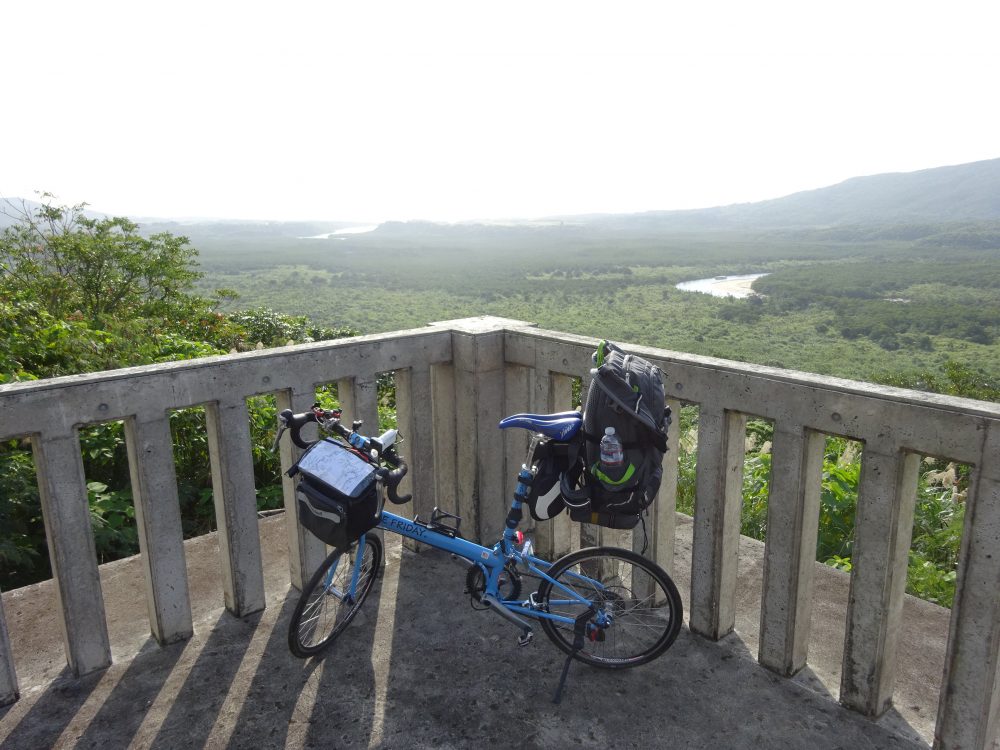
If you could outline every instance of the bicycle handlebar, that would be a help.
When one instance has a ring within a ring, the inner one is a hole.
[[[408,502],[412,499],[412,493],[401,495],[397,494],[398,486],[401,481],[408,471],[408,466],[400,457],[396,468],[388,472],[384,480],[388,497],[393,504],[404,504]]]
[[[395,504],[403,504],[413,499],[411,494],[401,495],[397,494],[399,484],[408,471],[407,463],[396,452],[394,447],[385,448],[379,439],[371,437],[365,437],[355,432],[361,423],[356,421],[354,430],[347,429],[340,421],[342,412],[338,410],[324,410],[317,404],[309,411],[295,415],[290,409],[283,410],[278,414],[279,428],[272,447],[272,451],[276,449],[284,430],[289,428],[291,441],[302,450],[306,450],[317,442],[303,440],[300,433],[301,429],[310,422],[315,422],[343,438],[361,453],[369,454],[374,451],[378,459],[384,459],[396,467],[390,471],[380,466],[376,473],[385,486],[389,500]]]

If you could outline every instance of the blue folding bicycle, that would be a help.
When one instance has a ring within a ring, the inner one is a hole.
[[[531,480],[531,466],[522,467],[501,539],[490,548],[462,538],[459,517],[434,509],[429,520],[405,518],[383,509],[385,496],[398,505],[410,499],[397,494],[397,487],[408,468],[396,451],[396,430],[370,438],[342,425],[339,410],[327,411],[316,405],[312,411],[296,415],[287,409],[280,414],[275,447],[287,427],[294,443],[305,450],[320,441],[304,441],[298,431],[307,423],[316,422],[324,432],[339,436],[338,447],[352,451],[376,467],[377,503],[374,518],[367,524],[445,551],[468,564],[466,591],[476,609],[491,610],[521,630],[518,643],[525,646],[533,639],[532,621],[537,621],[554,644],[568,655],[554,700],[558,703],[572,658],[600,668],[627,668],[644,664],[662,655],[676,639],[682,623],[682,603],[675,585],[661,566],[630,550],[605,546],[579,549],[551,563],[533,554],[532,543],[518,529],[525,495]],[[383,545],[377,534],[361,533],[356,542],[334,549],[304,587],[290,622],[288,638],[291,653],[302,658],[313,657],[329,647],[359,611],[371,590],[382,565]],[[578,411],[551,415],[518,414],[502,421],[500,427],[521,427],[533,431],[536,440],[543,436],[560,441],[572,440],[583,424]],[[537,581],[537,589],[523,593],[527,580]]]

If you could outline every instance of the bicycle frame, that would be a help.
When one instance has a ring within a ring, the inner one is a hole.
[[[509,563],[522,564],[535,576],[549,581],[551,585],[566,593],[568,598],[557,602],[563,604],[578,604],[589,609],[593,606],[589,600],[549,576],[546,571],[552,567],[552,563],[523,550],[518,550],[514,544],[514,532],[510,529],[506,530],[502,539],[492,548],[441,532],[425,523],[383,510],[378,529],[395,533],[449,553],[480,566],[485,576],[485,594],[493,596],[499,605],[510,612],[539,620],[544,619],[570,626],[575,626],[575,619],[534,608],[532,599],[502,599],[499,592],[500,576]],[[352,599],[359,579],[366,537],[359,538],[351,580],[345,592],[331,589],[331,593],[343,599]],[[569,575],[600,590],[604,588],[600,581],[578,574]],[[329,571],[326,586],[330,588],[336,569],[334,565]],[[521,502],[514,500],[514,507],[519,508]],[[530,551],[529,543],[524,546]]]
[[[506,530],[502,539],[491,548],[440,532],[425,524],[384,511],[378,528],[396,533],[458,556],[482,568],[486,578],[485,593],[494,596],[503,607],[515,613],[538,619],[546,619],[572,626],[576,622],[573,618],[554,614],[533,608],[530,604],[530,599],[520,600],[502,599],[499,594],[499,583],[501,574],[509,562],[526,565],[529,571],[565,592],[569,598],[564,603],[576,603],[589,608],[593,605],[590,601],[549,576],[546,571],[552,567],[552,563],[515,547],[513,530]],[[589,577],[572,575],[600,589],[604,588],[600,582]],[[520,508],[520,502],[514,500],[514,508]]]

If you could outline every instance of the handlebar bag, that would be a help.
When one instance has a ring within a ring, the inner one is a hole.
[[[327,438],[310,447],[288,473],[292,477],[299,475],[300,479],[296,491],[296,502],[299,522],[319,539],[334,547],[346,549],[362,535],[379,523],[380,514],[375,467],[348,447],[337,441]]]

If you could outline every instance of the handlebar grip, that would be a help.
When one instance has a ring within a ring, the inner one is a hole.
[[[401,460],[396,469],[390,472],[386,478],[386,489],[388,498],[393,504],[400,505],[409,502],[412,498],[412,494],[398,495],[397,490],[399,484],[408,471],[407,464]]]
[[[301,449],[305,450],[318,441],[306,441],[301,438],[300,433],[301,428],[308,423],[317,421],[316,415],[312,412],[306,412],[296,415],[289,409],[285,409],[279,415],[290,430],[290,437],[293,443]]]

